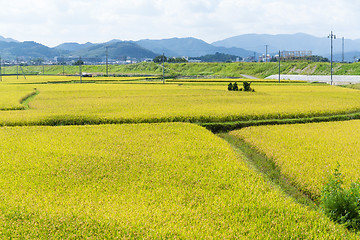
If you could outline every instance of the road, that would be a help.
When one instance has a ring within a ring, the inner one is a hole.
[[[329,84],[331,83],[331,79],[330,75],[281,75],[281,79],[284,80],[301,80],[311,82],[324,82]],[[360,76],[358,75],[333,75],[333,84],[336,85],[353,84],[360,83]],[[267,79],[278,79],[278,75],[277,74],[264,78]]]

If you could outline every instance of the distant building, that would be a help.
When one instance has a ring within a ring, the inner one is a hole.
[[[299,59],[307,57],[311,57],[312,55],[312,51],[302,50],[304,51],[282,51],[281,54],[281,58],[286,59]]]
[[[191,59],[187,61],[190,63],[199,63],[202,61],[200,60]]]
[[[259,62],[270,62],[271,58],[270,54],[267,54],[266,58],[264,53],[263,55],[260,55],[259,58]]]

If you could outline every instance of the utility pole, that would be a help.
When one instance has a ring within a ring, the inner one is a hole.
[[[344,37],[342,37],[342,62],[345,62],[344,55]]]
[[[79,61],[79,67],[80,79],[80,83],[82,83],[82,61],[80,56]]]
[[[20,70],[21,70],[24,77],[24,79],[26,79],[25,72],[23,70],[21,64],[20,66]]]
[[[108,78],[108,46],[106,46],[106,75]]]
[[[266,49],[265,60],[265,62],[267,62],[267,58],[268,46],[270,45],[265,45]]]
[[[42,59],[43,72],[43,76],[45,71],[44,68],[44,59]]]
[[[330,38],[331,42],[331,85],[333,85],[333,39],[336,39],[336,35],[333,34],[333,31],[331,31],[330,35],[327,37]]]
[[[0,58],[0,81],[2,81],[2,64],[1,55]]]
[[[165,84],[164,70],[164,62],[165,60],[164,59],[165,57],[163,52],[162,61],[163,75],[163,84]]]
[[[279,49],[279,64],[278,69],[279,67],[278,71],[279,75],[278,73],[279,77],[279,79],[278,80],[280,84],[281,75],[280,77],[281,72],[280,74],[281,66],[281,53]]]
[[[17,68],[16,66],[17,74],[17,78],[18,80],[19,71],[18,73],[19,62],[17,57],[16,62],[16,64]]]
[[[254,52],[254,62],[258,62],[256,60],[256,52]]]

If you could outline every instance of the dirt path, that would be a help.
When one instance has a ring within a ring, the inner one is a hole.
[[[258,79],[258,78],[253,76],[242,74],[240,75],[244,77],[244,78],[251,79]]]

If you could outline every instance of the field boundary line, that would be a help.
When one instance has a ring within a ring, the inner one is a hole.
[[[40,93],[38,90],[34,90],[34,92],[32,92],[23,97],[19,100],[19,103],[23,106],[17,107],[6,107],[0,108],[0,112],[3,111],[14,111],[25,110],[29,109],[29,103],[34,97]]]
[[[252,126],[273,125],[297,124],[323,122],[348,121],[349,120],[360,119],[360,112],[354,112],[356,113],[343,114],[324,116],[299,118],[277,119],[267,119],[248,121],[241,121],[223,122],[219,122],[197,123],[206,128],[214,133],[218,133],[225,132]]]
[[[23,97],[20,101],[20,103],[25,107],[21,110],[25,110],[30,108],[29,105],[29,103],[41,92],[35,88],[34,87],[34,91],[31,93]]]
[[[269,158],[263,153],[256,149],[252,145],[237,137],[233,136],[228,133],[220,133],[216,135],[222,138],[227,141],[237,154],[240,158],[244,160],[250,169],[252,169],[262,175],[271,185],[276,187],[280,189],[285,195],[293,199],[298,203],[304,205],[313,209],[317,209],[316,200],[316,196],[314,200],[314,198],[293,184],[283,175],[281,173],[280,169],[273,160]]]

